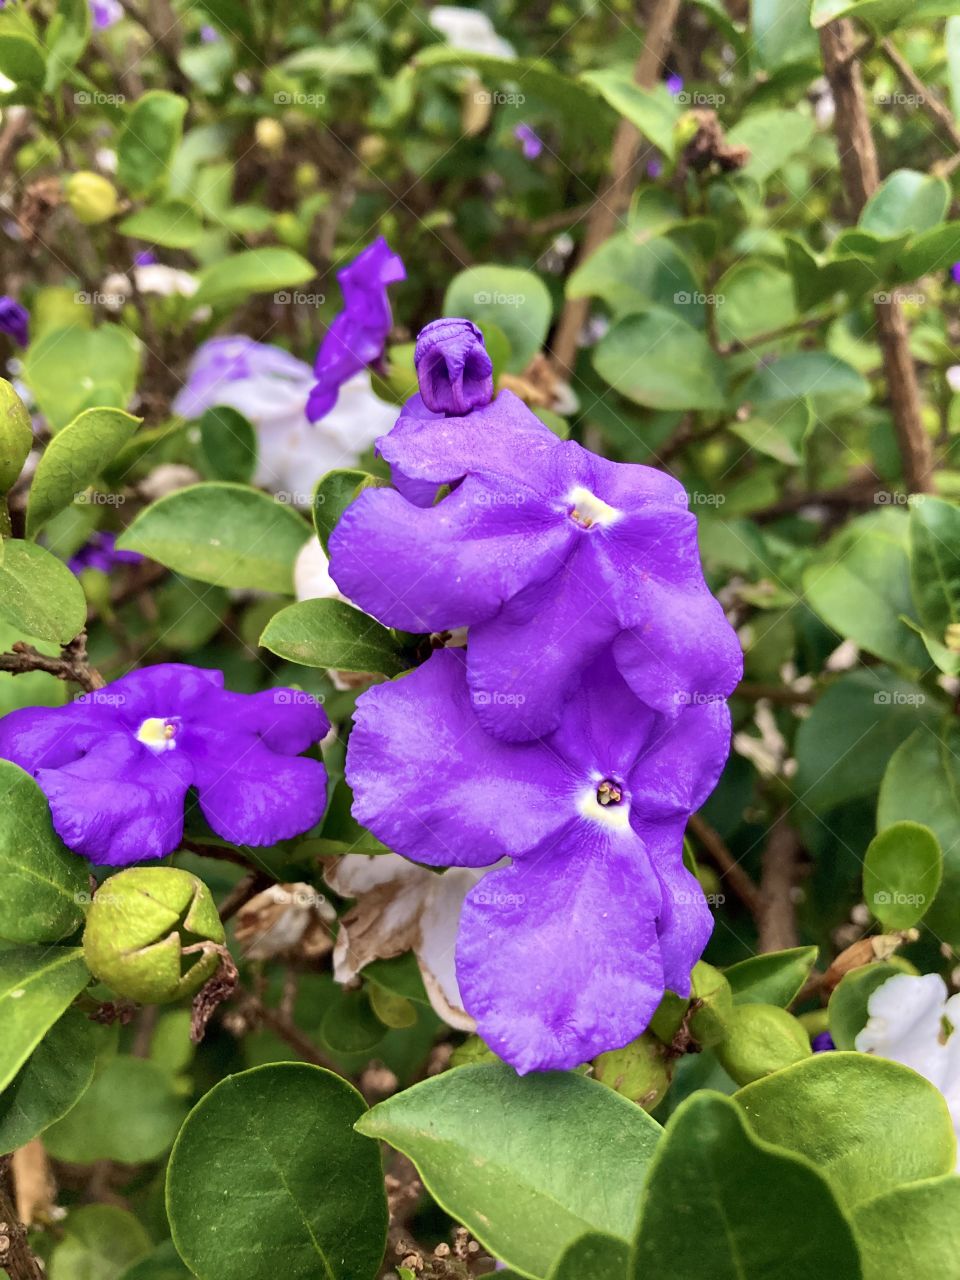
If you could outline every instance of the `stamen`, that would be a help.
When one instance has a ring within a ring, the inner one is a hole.
[[[177,723],[173,720],[157,717],[151,717],[144,720],[138,728],[136,736],[139,741],[155,751],[162,751],[174,749],[176,744]]]
[[[569,516],[585,529],[589,529],[595,525],[608,526],[616,522],[622,513],[598,497],[585,487],[577,485],[573,487],[566,497],[571,506]]]
[[[597,790],[597,799],[600,804],[604,806],[620,803],[622,798],[622,791],[615,783],[609,780],[605,779],[599,786]]]

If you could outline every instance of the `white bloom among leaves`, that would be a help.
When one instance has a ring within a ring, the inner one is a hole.
[[[437,5],[429,12],[429,23],[444,36],[450,45],[463,51],[511,59],[516,57],[515,48],[497,33],[489,17],[482,11],[459,6]]]
[[[414,951],[430,1002],[439,1016],[457,1030],[474,1031],[476,1022],[463,1010],[455,969],[455,944],[464,897],[488,869],[451,868],[441,875],[391,853],[379,855],[343,855],[326,870],[324,880],[340,897],[357,899],[354,906],[342,917],[333,955],[334,977],[340,983],[349,983],[372,961]]]
[[[869,1021],[855,1039],[855,1049],[893,1060],[911,1068],[932,1083],[944,1095],[956,1131],[960,1134],[960,1031],[960,995],[949,996],[944,980],[936,973],[917,976],[902,974],[890,978],[873,992],[868,1001]]]

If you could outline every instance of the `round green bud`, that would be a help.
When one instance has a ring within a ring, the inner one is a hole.
[[[99,224],[108,220],[116,214],[118,207],[118,196],[116,190],[110,181],[101,175],[90,171],[80,171],[71,175],[66,181],[65,192],[68,203],[79,221],[87,225]]]
[[[296,167],[294,173],[294,183],[298,192],[304,194],[315,190],[320,185],[320,174],[317,165],[309,161],[302,161]]]
[[[593,1061],[593,1074],[597,1080],[647,1110],[652,1110],[661,1100],[670,1084],[672,1069],[665,1047],[650,1034],[645,1033],[622,1048],[601,1054]]]
[[[660,1003],[651,1018],[648,1029],[666,1045],[670,1045],[681,1026],[690,1001],[670,991],[665,991]]]
[[[688,1030],[695,1041],[703,1048],[712,1047],[724,1039],[734,1008],[732,992],[728,981],[720,971],[700,960],[694,967],[691,977],[691,1002],[688,1020]]]
[[[92,973],[119,995],[144,1004],[163,1004],[194,995],[219,968],[220,956],[212,945],[204,950],[202,943],[224,945],[224,930],[208,887],[194,875],[176,868],[130,868],[109,878],[96,892],[88,912],[83,941],[85,959]]]
[[[270,117],[263,117],[256,122],[254,133],[257,144],[266,151],[275,152],[282,150],[286,139],[286,132],[280,122]]]
[[[807,1032],[797,1019],[781,1008],[765,1004],[735,1005],[727,1025],[727,1036],[716,1048],[717,1057],[723,1067],[738,1085],[745,1085],[810,1056],[812,1052]]]

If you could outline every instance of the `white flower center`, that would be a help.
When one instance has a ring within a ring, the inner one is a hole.
[[[575,485],[567,495],[567,502],[571,505],[570,515],[572,519],[585,528],[590,528],[594,525],[605,527],[613,524],[621,517],[622,512],[605,502],[583,486]]]
[[[578,795],[577,808],[580,815],[613,830],[624,831],[628,830],[630,825],[630,806],[624,799],[623,789],[619,783],[609,778],[598,778]]]
[[[135,735],[140,742],[157,752],[171,750],[176,747],[176,737],[177,725],[170,720],[158,717],[151,717],[142,721]]]

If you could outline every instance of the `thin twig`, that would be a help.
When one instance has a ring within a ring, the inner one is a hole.
[[[688,821],[688,828],[719,871],[721,877],[757,920],[761,911],[761,892],[747,872],[740,865],[716,830],[698,814],[693,814]]]
[[[767,844],[762,855],[761,895],[758,937],[758,949],[760,953],[779,951],[798,945],[798,939],[793,892],[797,874],[800,849],[799,838],[781,813],[771,828]]]
[[[37,671],[42,671],[64,681],[76,683],[89,693],[104,688],[106,682],[99,672],[89,664],[86,646],[86,632],[82,633],[63,647],[59,657],[43,654],[25,642],[15,642],[11,652],[0,653],[0,671],[16,675]]]
[[[741,681],[734,691],[734,696],[744,697],[752,701],[766,700],[774,704],[790,706],[797,705],[812,705],[818,700],[815,690],[798,690],[788,686],[746,681]]]
[[[821,28],[820,39],[825,71],[836,105],[834,125],[837,138],[843,184],[850,212],[857,219],[880,182],[878,159],[869,120],[859,62],[852,55],[855,45],[854,30],[850,20],[840,19]],[[899,298],[883,294],[873,300],[893,419],[907,487],[910,492],[928,492],[932,488],[933,452],[931,441],[924,427],[916,370],[909,348],[909,334]]]
[[[301,1032],[292,1021],[243,988],[238,986],[236,990],[237,996],[242,998],[243,1012],[252,1014],[254,1019],[271,1030],[289,1045],[306,1061],[337,1072],[335,1064],[320,1049],[317,1045]]]
[[[884,38],[880,46],[881,52],[921,107],[937,122],[948,136],[956,151],[960,153],[960,129],[950,109],[921,80],[896,46],[892,39]],[[955,163],[956,155],[948,161],[942,161],[934,166],[934,173],[940,172],[943,165]]]
[[[225,922],[233,917],[251,899],[274,883],[274,879],[259,869],[254,869],[240,880],[223,900],[218,909],[221,921]]]
[[[43,1280],[44,1272],[38,1260],[27,1243],[26,1231],[19,1220],[11,1193],[10,1184],[11,1155],[0,1156],[0,1265],[7,1273],[11,1280]]]

